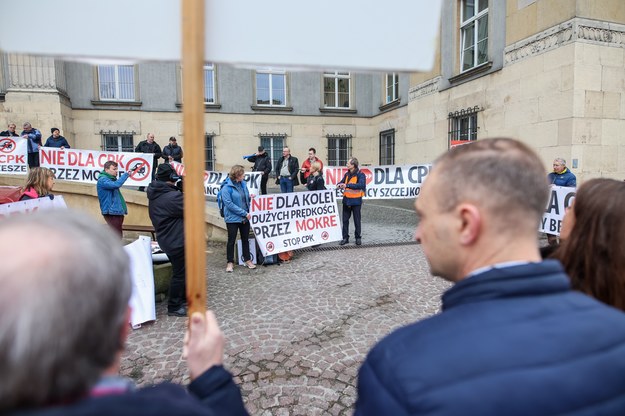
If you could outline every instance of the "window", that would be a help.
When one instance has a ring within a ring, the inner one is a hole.
[[[397,73],[387,73],[385,76],[385,103],[387,104],[392,102],[398,100],[398,96],[399,92],[398,89],[399,85],[399,79]]]
[[[346,165],[351,156],[351,135],[327,135],[328,143],[328,166],[342,166]]]
[[[488,0],[462,0],[461,13],[461,55],[460,59],[461,63],[461,71],[465,71],[482,64],[488,62]]]
[[[379,151],[380,157],[379,156],[380,165],[394,165],[395,129],[380,132],[380,147]]]
[[[269,154],[272,164],[272,171],[271,176],[275,178],[275,172],[273,172],[274,167],[276,162],[282,157],[282,151],[285,145],[285,135],[260,135],[260,145],[264,147],[265,151]]]
[[[100,100],[123,101],[135,101],[135,93],[134,66],[124,65],[101,65],[97,67],[99,95]]]
[[[266,106],[286,106],[286,74],[284,70],[274,70],[269,68],[256,71],[256,104]]]
[[[215,104],[215,69],[214,64],[209,64],[204,66],[204,102],[208,104]]]
[[[133,136],[134,138],[134,132],[108,132],[106,133],[102,133],[102,149],[105,151],[130,152],[133,152],[135,148],[134,143]]]
[[[480,111],[479,107],[475,106],[475,107],[461,110],[453,113],[449,113],[448,117],[449,127],[449,146],[450,148],[458,145],[467,143],[471,141],[477,140],[477,133],[478,111]]]
[[[324,72],[324,107],[329,108],[350,108],[350,88],[351,80],[349,72],[336,72]]]
[[[215,162],[214,141],[214,134],[210,134],[206,133],[205,136],[205,170],[210,171],[214,171]]]

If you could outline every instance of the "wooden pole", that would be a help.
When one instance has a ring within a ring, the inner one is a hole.
[[[194,312],[204,312],[206,308],[207,291],[206,284],[205,222],[204,217],[205,200],[203,182],[205,160],[204,155],[204,85],[203,80],[205,21],[205,0],[182,0],[182,73],[183,95],[183,129],[185,149],[184,210],[184,219],[186,258],[186,275],[188,310],[189,316]]]

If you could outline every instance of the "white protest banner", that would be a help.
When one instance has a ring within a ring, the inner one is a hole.
[[[26,174],[28,170],[26,157],[27,153],[27,140],[20,137],[0,137],[0,173],[4,174],[19,175]]]
[[[49,197],[45,197],[21,201],[3,204],[0,204],[0,219],[10,215],[32,213],[39,210],[62,209],[67,209],[67,206],[62,195],[57,195],[52,199]]]
[[[336,200],[334,192],[328,190],[266,195],[257,196],[251,200],[251,224],[262,253],[266,256],[309,246],[341,240],[342,236],[341,227]]]
[[[221,184],[228,176],[228,172],[204,171],[204,181],[205,195],[210,196],[217,196],[217,194],[220,189]],[[246,172],[244,178],[246,182],[248,189],[250,195],[259,195],[260,184],[262,173],[260,172]],[[171,162],[172,166],[178,175],[182,177],[185,176],[185,169],[184,165],[178,162]]]
[[[149,321],[156,320],[155,303],[154,280],[151,247],[151,239],[146,236],[140,236],[137,240],[123,247],[130,259],[130,266],[132,282],[132,294],[129,303],[131,310],[131,314],[130,323],[135,329],[143,323]]]
[[[423,165],[412,165],[398,166],[394,165],[378,166],[370,166],[360,167],[361,172],[365,174],[366,180],[366,194],[363,199],[408,199],[417,197],[420,193],[423,182],[430,171],[432,165],[427,164]],[[323,172],[326,188],[334,191],[337,198],[342,198],[344,192],[336,187],[348,170],[346,167],[324,167]]]
[[[560,235],[560,230],[565,211],[571,204],[576,194],[576,188],[570,187],[551,186],[550,197],[541,222],[539,227],[539,231],[554,235]]]
[[[120,175],[134,168],[139,167],[129,177],[123,186],[147,186],[151,181],[151,175],[154,155],[150,154],[126,152],[107,152],[90,150],[64,149],[40,147],[40,163],[42,167],[47,167],[55,173],[56,179],[87,183],[96,183],[100,173],[103,169],[105,162],[110,160],[118,163]]]

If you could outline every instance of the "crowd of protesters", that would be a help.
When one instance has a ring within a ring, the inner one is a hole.
[[[625,182],[609,179],[593,179],[583,182],[565,216],[559,243],[546,261],[541,259],[536,231],[547,202],[549,185],[576,186],[576,179],[562,158],[557,158],[546,181],[540,158],[523,143],[508,139],[485,139],[452,149],[437,160],[415,204],[419,222],[415,238],[421,243],[432,274],[454,283],[442,296],[442,313],[395,330],[370,350],[359,372],[355,415],[404,414],[597,414],[616,415],[625,413],[625,277]],[[116,162],[106,162],[97,185],[102,213],[114,232],[102,231],[91,220],[70,211],[26,215],[6,220],[0,225],[0,240],[12,242],[13,255],[4,260],[0,275],[6,289],[0,293],[0,373],[8,375],[0,386],[0,414],[27,412],[34,415],[87,414],[247,414],[238,388],[223,364],[224,339],[213,313],[193,314],[183,345],[191,382],[186,388],[165,383],[148,389],[137,389],[127,380],[119,377],[120,358],[128,332],[128,301],[131,293],[128,258],[122,253],[119,237],[127,208],[120,190],[129,173],[118,176]],[[150,133],[140,150],[167,161],[154,169],[154,179],[148,188],[149,210],[158,240],[175,266],[167,315],[186,317],[182,182],[169,163],[183,156],[174,139],[165,157]],[[226,272],[233,271],[235,238],[248,239],[251,199],[244,181],[244,166],[234,165],[230,171],[223,194],[228,235]],[[291,192],[301,182],[309,191],[324,190],[323,166],[312,147],[302,167],[286,147],[274,168],[281,192]],[[351,158],[338,188],[343,189],[343,245],[349,241],[349,217],[354,217],[356,245],[361,245],[360,211],[365,181],[357,158]],[[51,197],[55,180],[51,170],[31,165],[21,199]],[[41,146],[41,132],[25,122],[22,136],[29,139],[28,156]],[[261,146],[256,154],[246,158],[263,174],[273,165]],[[70,146],[57,129],[52,129],[51,145],[62,149]],[[61,333],[65,340],[50,357],[48,347]],[[256,268],[244,243],[242,257],[247,268]],[[32,262],[32,248],[45,238],[47,243],[38,249],[38,261]],[[83,301],[74,302],[77,291]],[[67,255],[58,258],[60,248]]]

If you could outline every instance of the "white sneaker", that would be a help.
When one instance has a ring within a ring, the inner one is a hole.
[[[250,269],[255,269],[256,267],[256,265],[250,260],[249,260],[245,262],[245,266],[249,268]]]
[[[233,272],[233,263],[227,263],[226,272]]]

